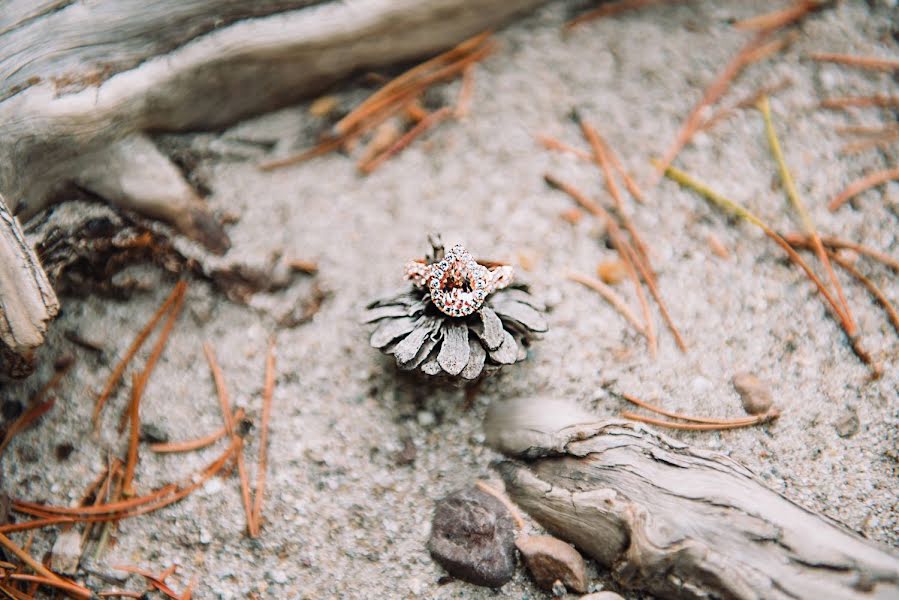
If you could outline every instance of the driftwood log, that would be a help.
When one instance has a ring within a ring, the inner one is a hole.
[[[485,424],[489,444],[513,459],[498,465],[511,499],[554,534],[572,543],[606,567],[623,587],[647,591],[664,598],[803,599],[899,598],[899,558],[837,522],[799,506],[769,488],[748,469],[723,454],[689,447],[637,423],[614,420],[602,421],[561,401],[532,399],[493,406]]]
[[[0,270],[0,373],[28,372],[15,368],[42,342],[47,325],[58,309],[57,299],[13,216],[25,222],[78,187],[115,205],[163,221],[217,254],[227,251],[228,237],[196,191],[146,134],[217,129],[258,113],[291,104],[357,71],[433,54],[485,29],[497,26],[544,0],[177,0],[98,0],[90,2],[67,0],[8,0],[0,11]]]

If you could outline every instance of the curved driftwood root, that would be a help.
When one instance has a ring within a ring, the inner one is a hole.
[[[531,399],[526,403],[515,402],[493,406],[485,426],[490,444],[518,460],[503,462],[499,467],[511,498],[552,533],[573,543],[609,569],[622,586],[648,591],[666,598],[814,599],[831,598],[899,598],[899,558],[832,520],[797,505],[771,489],[746,468],[722,454],[696,449],[657,433],[640,424],[615,420],[589,420],[586,414],[562,401]]]
[[[481,31],[494,27],[545,0],[260,0],[252,3],[241,0],[97,0],[89,3],[52,0],[8,0],[0,13],[0,189],[5,199],[0,230],[0,356],[7,356],[0,371],[21,374],[32,349],[41,344],[47,324],[57,312],[57,301],[11,214],[27,222],[74,185],[91,191],[113,205],[163,220],[217,254],[230,246],[223,229],[175,167],[144,134],[221,128],[243,118],[293,103],[355,72],[435,53]]]

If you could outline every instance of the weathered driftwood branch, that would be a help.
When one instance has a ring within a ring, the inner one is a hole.
[[[490,444],[515,459],[498,465],[512,499],[551,532],[574,544],[608,568],[623,586],[648,591],[664,598],[720,598],[759,599],[800,598],[899,598],[899,558],[832,520],[803,508],[766,487],[751,471],[722,454],[689,447],[637,423],[614,420],[601,421],[560,401],[531,399],[526,403],[499,404],[492,409],[485,426]]]
[[[0,191],[5,199],[4,219],[0,224],[0,312],[16,322],[0,330],[6,348],[16,354],[41,342],[46,322],[55,314],[55,303],[31,251],[7,215],[29,220],[73,185],[88,189],[111,203],[165,221],[218,254],[228,249],[228,238],[196,193],[143,133],[218,128],[248,116],[290,104],[358,70],[410,59],[436,52],[478,32],[500,24],[544,0],[260,0],[254,3],[241,0],[98,0],[88,3],[63,0],[10,0],[0,10]],[[21,287],[19,282],[30,277],[33,282]]]

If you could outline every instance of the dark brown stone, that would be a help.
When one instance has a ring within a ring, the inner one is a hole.
[[[454,577],[478,585],[498,588],[511,579],[515,569],[514,523],[506,506],[494,497],[476,488],[468,488],[453,493],[436,503],[428,547],[432,557]]]

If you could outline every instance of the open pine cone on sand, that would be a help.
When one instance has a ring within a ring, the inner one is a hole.
[[[429,378],[452,379],[458,381],[473,381],[500,368],[526,359],[531,342],[547,329],[544,304],[534,298],[525,285],[503,282],[506,287],[487,293],[480,305],[470,306],[471,313],[453,317],[445,313],[467,313],[448,307],[440,310],[431,297],[441,289],[453,298],[453,281],[436,283],[430,280],[417,286],[414,282],[396,294],[376,300],[368,305],[363,321],[375,327],[370,339],[371,345],[394,357],[400,370],[418,372]],[[431,237],[432,253],[422,264],[422,268],[432,263],[444,265],[437,275],[459,268],[468,283],[467,268],[484,270],[458,245],[446,253],[440,239]],[[472,293],[476,293],[480,285],[474,284]]]

